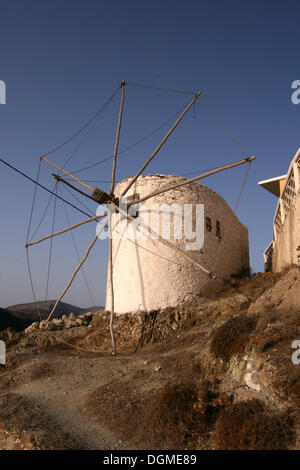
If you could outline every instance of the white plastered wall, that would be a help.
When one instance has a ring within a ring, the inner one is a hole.
[[[123,313],[140,310],[149,311],[176,305],[187,300],[191,300],[201,294],[201,288],[208,282],[208,276],[180,253],[162,244],[159,240],[150,238],[144,239],[138,238],[134,240],[130,231],[130,222],[125,231],[122,224],[115,227],[118,232],[123,234],[123,239],[116,234],[117,238],[113,240],[113,270],[115,309],[116,313]],[[198,204],[204,204],[204,244],[202,249],[192,250],[186,250],[188,241],[185,237],[181,239],[174,239],[173,232],[175,218],[171,217],[171,237],[169,241],[174,243],[207,269],[220,276],[227,276],[249,269],[249,249],[247,228],[241,223],[221,196],[210,189],[197,183],[193,183],[154,197],[144,202],[143,210],[137,214],[148,226],[151,220],[149,215],[155,206],[165,204],[169,205],[176,204],[183,208],[185,204],[193,204],[194,215]],[[140,177],[127,194],[142,197],[163,186],[186,180],[182,177],[167,175],[149,175]],[[130,180],[130,178],[116,185],[115,195],[119,196]],[[111,303],[109,282],[107,288],[106,309],[110,310]],[[207,216],[211,222],[211,232],[206,228]],[[216,225],[218,220],[220,227],[220,238],[217,234]],[[161,225],[158,233],[163,234]]]

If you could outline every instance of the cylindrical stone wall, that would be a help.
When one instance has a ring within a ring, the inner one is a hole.
[[[133,231],[140,220],[165,239],[183,250],[206,269],[219,276],[228,276],[249,269],[248,229],[241,223],[221,196],[207,187],[196,183],[192,183],[151,198],[144,202],[138,212],[136,222],[118,222],[119,214],[113,216],[113,272],[115,311],[120,314],[138,310],[149,311],[177,305],[181,303],[198,297],[207,282],[213,283],[206,273],[180,253],[163,244],[149,235],[142,238],[138,231]],[[162,187],[186,180],[182,177],[167,175],[140,176],[128,192],[126,196],[139,199]],[[130,181],[130,178],[119,183],[116,188],[115,195],[119,196]],[[106,300],[106,309],[110,311],[111,301],[108,277]],[[180,239],[180,226],[183,231]],[[136,232],[137,238],[133,237]]]

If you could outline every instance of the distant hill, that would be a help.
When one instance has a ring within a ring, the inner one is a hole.
[[[15,331],[20,331],[24,329],[31,324],[31,320],[24,318],[23,319],[19,318],[12,312],[7,309],[0,308],[0,331],[2,331],[6,329],[6,328],[10,328],[14,330]]]
[[[39,301],[35,303],[28,303],[13,305],[6,308],[5,310],[10,310],[17,319],[31,323],[39,320],[39,313],[42,319],[47,318],[53,307],[56,301],[54,300],[50,300],[48,301]],[[63,315],[69,315],[73,312],[75,315],[79,315],[89,311],[93,311],[102,310],[103,306],[87,308],[82,308],[62,302],[59,302],[58,306],[54,315],[55,318],[59,318]]]
[[[103,306],[93,306],[95,307],[90,307],[86,309],[84,309],[86,313],[87,312],[96,312],[100,310],[104,310],[106,308]]]

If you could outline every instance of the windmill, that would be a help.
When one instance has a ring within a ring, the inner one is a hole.
[[[108,228],[110,234],[116,228],[112,221],[112,213],[117,212],[130,222],[136,219],[128,209],[136,206],[160,194],[165,194],[176,189],[190,184],[212,175],[247,163],[251,164],[255,157],[249,156],[243,152],[245,157],[238,161],[211,170],[192,178],[166,185],[157,189],[142,197],[132,197],[127,200],[126,195],[154,158],[180,123],[186,114],[200,97],[201,92],[193,93],[193,97],[177,118],[175,122],[169,129],[159,144],[150,155],[134,176],[129,179],[118,198],[115,193],[117,160],[119,153],[119,143],[124,105],[125,85],[133,85],[122,81],[118,88],[105,105],[80,131],[96,120],[99,114],[115,95],[117,91],[121,91],[121,97],[113,156],[112,173],[110,188],[108,193],[99,188],[92,187],[64,168],[46,158],[51,153],[62,147],[65,143],[40,158],[40,166],[43,161],[60,172],[52,174],[56,181],[56,185],[61,183],[73,191],[101,205],[107,205],[107,210],[101,214],[91,217],[57,232],[48,235],[36,241],[30,242],[27,235],[26,247],[28,255],[28,248],[41,242],[62,234],[90,222],[102,220],[102,225],[89,245],[84,255],[72,275],[68,283],[57,299],[48,317],[47,322],[52,318],[58,305],[72,284],[77,274],[82,267],[103,230]],[[113,237],[109,235],[108,272],[108,283],[111,301],[110,324],[110,331],[112,346],[112,354],[116,355],[116,345],[113,327],[115,311],[114,304],[113,249]],[[206,274],[208,278],[214,278],[215,274],[207,269],[185,251],[156,233],[155,235],[159,242],[178,252],[191,263]],[[153,230],[145,224],[141,224],[138,229],[153,234]],[[84,188],[79,190],[78,185]],[[169,91],[178,91],[165,89]]]

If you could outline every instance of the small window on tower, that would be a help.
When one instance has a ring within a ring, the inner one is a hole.
[[[206,217],[206,227],[207,231],[211,232],[212,228],[212,223],[210,218],[208,217]]]
[[[218,220],[216,223],[216,235],[218,238],[220,242],[221,239],[221,234],[220,223]]]

